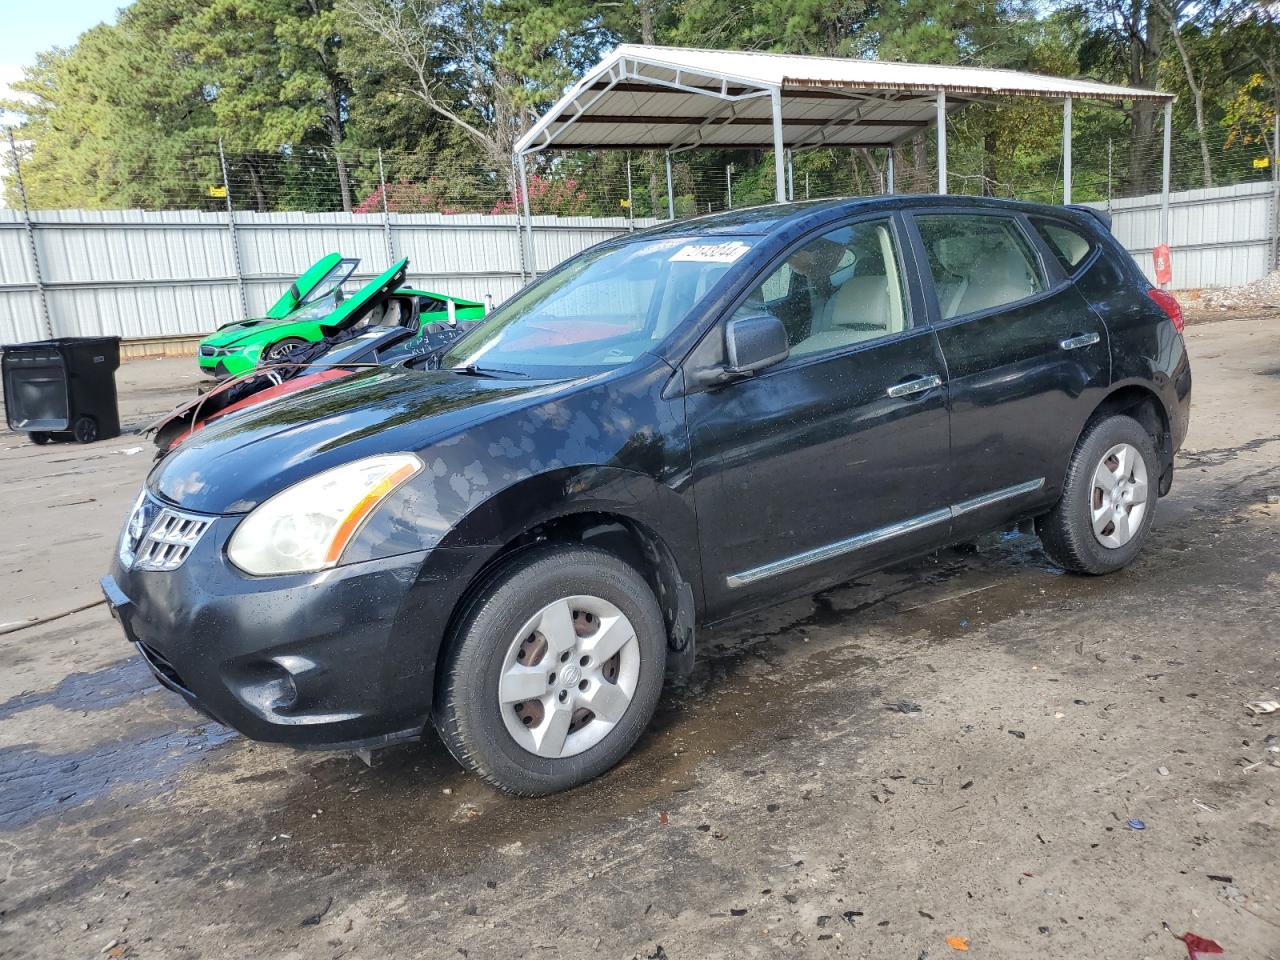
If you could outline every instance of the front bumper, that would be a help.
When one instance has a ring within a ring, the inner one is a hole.
[[[264,578],[246,577],[226,560],[223,547],[239,518],[219,518],[178,570],[166,571],[126,571],[118,558],[101,584],[112,614],[162,685],[182,695],[197,710],[253,739],[315,748],[342,748],[386,743],[418,736],[429,718],[437,637],[424,638],[440,618],[421,614],[431,592],[417,581],[425,552],[355,563],[314,574]]]

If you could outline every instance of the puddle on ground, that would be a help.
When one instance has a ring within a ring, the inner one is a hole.
[[[46,705],[65,710],[87,711],[108,709],[161,689],[140,657],[132,657],[96,671],[70,673],[51,690],[21,693],[0,704],[0,721],[18,712]]]
[[[190,727],[185,723],[175,724],[168,711],[162,709],[156,720],[131,727],[126,739],[107,739],[84,750],[59,754],[45,752],[23,743],[0,748],[0,832],[16,829],[47,815],[60,814],[118,789],[132,801],[167,790],[173,775],[184,764],[203,755],[205,751],[237,736],[233,731],[212,722]],[[109,710],[163,691],[140,658],[132,657],[96,671],[69,674],[52,690],[22,693],[0,704],[0,721],[42,706],[77,713]],[[173,717],[180,711],[192,717],[185,704],[175,698]]]
[[[895,656],[921,654],[931,643],[961,639],[967,630],[1018,614],[1041,596],[1035,586],[1067,590],[1079,583],[1048,563],[1033,536],[984,537],[978,554],[947,551],[700,633],[698,666],[687,684],[668,687],[653,722],[633,753],[605,777],[565,794],[539,799],[509,798],[461,771],[436,738],[387,752],[380,766],[371,770],[355,758],[331,755],[292,777],[283,807],[268,822],[285,858],[308,870],[328,870],[359,859],[417,875],[472,869],[477,859],[517,843],[531,847],[610,827],[621,819],[651,815],[697,785],[708,761],[729,764],[797,736],[808,736],[809,718],[827,716],[868,732],[881,720],[883,665],[858,639],[858,627],[876,628],[875,649],[884,650],[886,621],[905,642]],[[1010,576],[1011,569],[1028,571],[1036,580]]]

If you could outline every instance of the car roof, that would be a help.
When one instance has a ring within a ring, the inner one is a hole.
[[[1080,208],[974,196],[925,194],[895,194],[869,197],[853,197],[771,204],[706,215],[685,220],[665,223],[627,236],[633,238],[721,235],[768,235],[787,228],[816,226],[865,212],[886,211],[916,207],[985,207],[997,210],[1056,215],[1078,220],[1084,215]]]

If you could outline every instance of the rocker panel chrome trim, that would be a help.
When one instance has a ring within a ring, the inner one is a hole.
[[[950,506],[828,544],[728,576],[725,582],[730,589],[735,589],[815,563],[827,560],[975,511],[1006,500],[1032,493],[1043,488],[1045,481],[1043,477],[963,501]]]

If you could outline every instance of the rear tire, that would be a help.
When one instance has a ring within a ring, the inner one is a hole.
[[[609,553],[586,546],[545,546],[519,554],[489,577],[470,603],[454,635],[438,676],[433,722],[444,743],[458,762],[501,790],[524,796],[545,795],[577,786],[609,770],[629,752],[652,718],[663,684],[667,643],[664,617],[647,582],[636,570]]]
[[[28,434],[30,442],[36,445],[46,445],[52,440],[51,435],[45,431],[33,431]]]
[[[1153,439],[1136,420],[1120,414],[1091,422],[1079,440],[1068,465],[1063,493],[1056,507],[1036,523],[1045,552],[1058,564],[1070,572],[1094,575],[1108,574],[1129,565],[1143,548],[1154,518],[1160,469]]]

